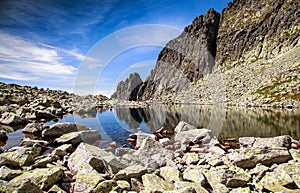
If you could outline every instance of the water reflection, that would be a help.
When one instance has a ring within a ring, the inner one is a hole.
[[[71,115],[63,117],[59,122],[74,122],[85,125],[93,129],[98,130],[102,137],[99,147],[105,147],[114,140],[120,146],[127,143],[126,140],[130,134],[140,130],[148,133],[152,133],[163,127],[167,130],[172,131],[180,121],[184,121],[199,128],[207,128],[212,130],[214,135],[218,136],[220,142],[224,139],[233,137],[237,138],[243,136],[269,137],[281,135],[290,135],[296,139],[300,139],[300,109],[266,109],[256,108],[252,109],[248,108],[207,106],[191,105],[152,105],[146,108],[130,108],[122,107],[102,112],[84,114],[83,118],[79,115]],[[24,137],[20,129],[7,134],[8,138],[7,144],[2,149],[7,149],[15,145],[19,145]],[[13,128],[5,127],[6,130],[14,130]],[[46,124],[50,125],[56,122],[51,121]]]
[[[214,134],[219,136],[220,139],[232,137],[251,136],[264,137],[268,137],[282,135],[290,135],[300,140],[300,111],[297,109],[266,109],[256,108],[252,109],[248,108],[230,107],[201,106],[189,105],[175,105],[171,106],[161,105],[154,105],[147,108],[139,108],[135,109],[125,108],[116,108],[116,115],[118,119],[126,122],[130,128],[139,128],[141,122],[145,122],[151,132],[153,132],[162,127],[173,130],[180,121],[185,121],[199,128],[208,128],[212,130]]]

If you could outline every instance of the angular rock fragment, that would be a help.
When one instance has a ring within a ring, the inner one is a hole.
[[[39,168],[29,171],[25,172],[19,176],[16,177],[9,182],[10,185],[14,187],[18,187],[19,186],[24,182],[30,182],[36,185],[40,188],[44,190],[50,187],[56,183],[63,175],[63,171],[59,168],[55,167],[57,168]]]

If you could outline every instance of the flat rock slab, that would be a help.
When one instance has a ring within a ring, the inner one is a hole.
[[[73,132],[65,134],[56,139],[55,140],[56,143],[61,144],[71,144],[74,146],[78,145],[82,142],[89,143],[89,144],[93,144],[96,140],[100,140],[101,138],[101,136],[98,131],[94,130],[88,130],[86,131],[81,131]]]
[[[243,137],[239,138],[239,142],[242,148],[243,147],[249,148],[254,147],[263,148],[267,147],[268,148],[285,147],[289,148],[291,145],[292,140],[290,136],[284,135],[285,136],[280,136],[269,138],[250,137]]]
[[[241,168],[251,168],[255,167],[258,163],[260,163],[264,165],[269,166],[275,163],[277,164],[284,163],[288,161],[292,158],[289,152],[286,148],[275,148],[271,149],[267,148],[247,148],[245,149],[240,149],[226,155],[229,161]]]
[[[47,128],[42,131],[42,137],[45,138],[57,138],[63,135],[64,134],[72,132],[83,131],[90,130],[90,129],[83,125],[72,123],[66,122],[64,123],[57,123],[52,125],[48,128]]]

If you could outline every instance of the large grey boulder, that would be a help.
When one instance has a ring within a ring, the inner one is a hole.
[[[141,146],[137,151],[132,154],[132,159],[139,162],[146,167],[153,168],[157,168],[166,164],[167,161],[173,159],[174,155],[173,151],[168,150],[162,147],[161,144],[152,138],[151,137],[147,137],[143,142]]]
[[[90,129],[83,125],[77,124],[75,123],[65,122],[63,123],[57,123],[50,126],[50,127],[43,130],[42,135],[43,138],[57,138],[63,135],[64,134],[72,132],[83,131],[90,130]]]
[[[35,123],[35,122],[33,123],[28,123],[22,130],[23,133],[36,134],[40,134],[43,130],[45,128],[43,124],[39,123]]]
[[[291,177],[286,171],[284,168],[280,167],[278,168],[277,168],[272,172],[267,172],[263,178],[258,182],[256,186],[259,190],[263,190],[273,192],[299,192],[300,190],[300,189],[294,190],[292,190],[287,187],[293,187],[293,189],[296,189],[292,186],[294,186],[295,183]]]
[[[6,165],[9,166],[17,166],[15,167],[27,166],[33,163],[34,163],[34,158],[38,156],[40,154],[41,150],[41,148],[39,147],[18,147],[15,151],[7,152],[0,154],[0,166]]]
[[[175,133],[178,133],[184,131],[188,131],[192,130],[197,129],[195,126],[191,125],[190,124],[183,121],[180,121],[177,125],[174,130]]]
[[[125,168],[126,166],[119,161],[119,158],[114,155],[110,152],[106,152],[105,150],[101,149],[98,147],[84,143],[81,143],[77,148],[70,156],[68,160],[68,166],[72,173],[76,174],[80,169],[89,169],[87,170],[95,169],[97,172],[102,173],[106,173],[110,174],[118,172],[120,170]]]
[[[275,163],[280,164],[280,163],[284,163],[288,161],[292,158],[289,152],[286,148],[277,148],[273,149],[263,148],[248,148],[244,149],[241,149],[233,151],[233,152],[226,155],[229,161],[241,168],[252,168],[256,166],[256,164],[261,163],[265,165],[269,166]]]
[[[26,119],[22,117],[18,116],[15,114],[11,112],[8,112],[1,114],[0,121],[1,124],[8,125],[15,125],[26,124],[28,122],[27,119]]]
[[[17,169],[12,169],[5,166],[2,166],[0,169],[0,180],[4,180],[8,181],[12,179],[17,176],[22,174],[22,171]]]
[[[175,131],[175,133],[174,140],[183,144],[187,144],[190,142],[201,144],[209,144],[212,139],[211,130],[205,129],[198,129],[191,125],[185,122],[181,122],[176,126]]]

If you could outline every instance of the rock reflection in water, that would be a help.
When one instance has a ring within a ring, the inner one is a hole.
[[[220,141],[221,140],[226,138],[246,136],[267,137],[282,135],[290,135],[295,138],[300,139],[300,110],[296,109],[271,109],[231,107],[200,106],[192,105],[174,105],[170,106],[164,105],[153,105],[147,108],[117,108],[116,111],[117,118],[127,123],[131,129],[135,129],[139,127],[141,122],[144,121],[152,132],[154,132],[162,127],[169,130],[173,130],[180,121],[185,121],[199,128],[207,128],[212,130],[215,135],[219,136]]]

